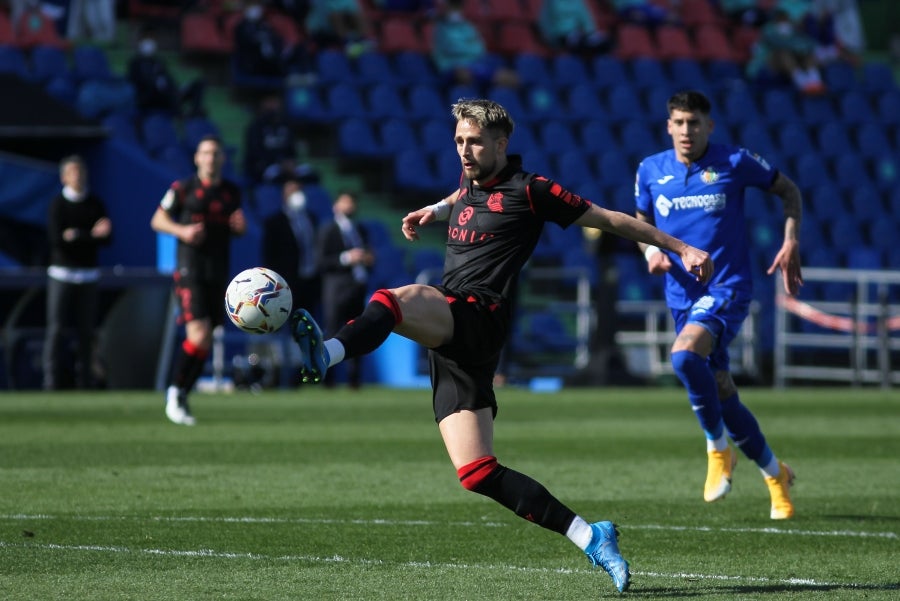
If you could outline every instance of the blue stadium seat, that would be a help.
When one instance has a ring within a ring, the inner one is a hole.
[[[343,83],[350,84],[356,82],[356,74],[350,61],[344,52],[340,50],[325,48],[318,51],[315,56],[317,80],[320,83],[327,86]]]
[[[531,148],[535,147],[537,143],[537,139],[535,135],[534,130],[531,124],[525,122],[515,124],[514,131],[510,139],[509,152],[515,154],[520,154]]]
[[[809,126],[817,127],[837,120],[837,113],[833,105],[831,98],[827,96],[811,96],[805,95],[800,100],[799,112],[802,119]]]
[[[820,153],[827,158],[840,156],[845,154],[853,147],[845,124],[838,120],[823,124],[817,131],[817,146]]]
[[[44,83],[56,77],[67,77],[71,76],[68,62],[68,58],[64,50],[57,47],[45,45],[40,45],[33,48],[31,54],[31,69],[34,79],[39,82]]]
[[[307,201],[307,207],[319,220],[321,224],[333,219],[333,199],[330,192],[322,184],[314,183],[304,183],[304,191]]]
[[[796,94],[791,90],[780,88],[774,88],[763,92],[761,107],[762,111],[765,116],[767,125],[771,126],[779,127],[789,123],[793,123],[799,121],[799,115],[795,101]]]
[[[535,122],[547,119],[556,119],[569,117],[560,110],[564,103],[557,88],[547,85],[534,85],[524,90],[523,95],[529,122]]]
[[[648,121],[633,119],[620,123],[619,146],[622,152],[632,160],[639,161],[648,155],[662,150],[658,140]],[[633,165],[637,167],[637,162]]]
[[[443,119],[430,119],[420,123],[418,128],[419,132],[418,138],[421,145],[420,150],[426,154],[441,152],[452,146],[454,133],[454,125],[448,117]],[[514,131],[513,138],[516,135]]]
[[[742,66],[735,61],[724,59],[711,60],[707,65],[707,79],[714,82],[722,82],[739,81],[744,78],[744,74]]]
[[[410,121],[402,118],[389,118],[382,122],[380,128],[380,146],[385,153],[393,155],[412,147],[420,148],[417,135]]]
[[[768,130],[761,126],[759,122],[752,120],[738,129],[738,140],[739,144],[751,152],[756,153],[769,160],[774,162],[776,161],[777,147]]]
[[[540,147],[544,152],[550,155],[557,155],[577,147],[577,140],[574,135],[572,128],[566,122],[559,120],[548,120],[536,126],[536,133]]]
[[[581,150],[574,148],[555,156],[556,167],[555,171],[561,184],[570,189],[574,190],[579,188],[583,185],[594,180],[595,176],[592,171],[591,167],[584,154]]]
[[[179,135],[172,117],[166,114],[158,113],[151,113],[144,116],[141,122],[141,136],[143,140],[143,145],[150,155],[157,156],[165,147],[181,146],[181,141]]]
[[[871,122],[860,125],[856,131],[856,145],[862,155],[869,159],[879,159],[887,156],[894,150],[885,130],[884,124]]]
[[[750,122],[755,122],[757,127],[765,121],[758,108],[751,93],[745,93],[750,90],[745,90],[744,92],[732,93],[723,93],[723,97],[720,103],[722,113],[724,114],[725,122],[732,126],[740,127]]]
[[[900,89],[894,89],[878,95],[875,101],[880,122],[889,127],[896,127],[900,126]]]
[[[550,58],[550,72],[553,84],[561,88],[572,86],[586,81],[590,81],[590,77],[588,67],[584,59],[576,55],[563,53],[564,54],[558,54]]]
[[[594,58],[591,65],[592,77],[592,81],[600,89],[607,89],[619,84],[629,78],[623,62],[610,55],[601,55]]]
[[[786,159],[793,160],[815,149],[815,144],[806,126],[798,121],[783,124],[775,130],[777,143],[781,154]]]
[[[835,184],[831,183],[822,183],[820,182],[810,188],[810,192],[804,196],[804,213],[808,212],[818,217],[823,221],[828,218],[849,219],[851,218],[842,193],[837,188]]]
[[[453,147],[447,147],[442,151],[435,155],[435,177],[441,189],[448,190],[459,183],[462,172],[461,160]]]
[[[281,210],[282,204],[282,193],[281,186],[276,184],[259,184],[252,187],[251,193],[247,205],[250,210],[255,214],[257,220],[261,222],[271,215]]]
[[[873,181],[865,162],[860,155],[853,153],[846,153],[834,159],[834,164],[835,178],[839,188],[845,192],[852,192],[864,185],[872,185]]]
[[[530,115],[526,110],[526,106],[517,90],[506,87],[498,86],[492,86],[487,93],[487,97],[505,107],[513,117],[514,121],[526,121],[530,120]]]
[[[522,152],[522,158],[523,166],[526,170],[548,178],[555,179],[555,174],[547,153],[540,148],[536,146],[528,150]]]
[[[361,118],[347,118],[338,124],[338,145],[340,153],[345,156],[356,157],[376,157],[382,154],[382,150],[378,138],[370,122]]]
[[[428,55],[417,52],[405,51],[395,54],[393,58],[394,70],[401,82],[408,86],[419,83],[436,85],[440,83],[440,78],[433,66]]]
[[[614,121],[629,119],[641,119],[646,117],[646,114],[639,91],[626,80],[610,87],[607,95],[606,104],[606,111],[610,119]]]
[[[643,90],[658,87],[663,87],[668,88],[670,84],[667,74],[662,62],[654,58],[646,57],[639,57],[630,61],[629,66],[632,82]],[[679,86],[684,85],[678,82]]]
[[[583,121],[595,118],[603,105],[600,96],[596,87],[588,83],[583,82],[573,85],[568,89],[566,103],[566,114],[571,118],[577,121]]]
[[[18,47],[7,45],[0,45],[0,73],[15,75],[26,81],[30,78],[30,72],[27,59],[23,51]]]
[[[801,248],[801,252],[804,257],[802,265],[812,267],[839,267],[841,263],[840,254],[834,248],[822,243],[812,245],[806,245]],[[821,231],[817,240],[824,241],[825,237]]]
[[[877,220],[885,217],[886,208],[883,203],[881,195],[878,189],[872,184],[863,184],[852,188],[850,204],[854,218],[858,220]]]
[[[446,93],[447,107],[449,111],[449,106],[455,103],[460,99],[468,99],[479,98],[482,96],[477,87],[469,85],[458,84],[450,86]],[[520,121],[519,120],[514,117],[515,121]]]
[[[72,71],[78,82],[83,82],[87,80],[104,80],[111,79],[113,75],[106,55],[102,48],[95,46],[83,45],[76,47],[73,51],[73,55],[72,59],[73,67]]]
[[[327,90],[327,113],[330,118],[337,120],[348,118],[366,118],[368,114],[362,93],[357,87],[349,83],[340,83],[334,85]]]
[[[435,86],[428,84],[417,84],[412,86],[408,90],[408,103],[409,115],[412,119],[423,120],[432,119],[449,118],[449,106],[445,103],[438,90]]]
[[[843,94],[838,101],[838,107],[839,117],[842,122],[849,126],[858,125],[876,120],[876,114],[870,101],[868,96],[860,90],[852,90]]]
[[[444,253],[435,249],[419,248],[412,255],[412,273],[414,277],[418,277],[418,275],[424,271],[442,273],[444,262]]]
[[[626,158],[619,149],[612,148],[598,155],[596,163],[598,177],[606,186],[633,185],[635,177],[635,173],[637,165],[631,166]]]
[[[580,142],[580,147],[587,153],[591,155],[596,155],[616,147],[617,141],[610,125],[606,120],[592,119],[581,122],[577,129]]]
[[[453,182],[440,182],[436,180],[434,168],[427,155],[417,148],[410,148],[395,155],[393,164],[394,182],[398,188],[411,191],[430,191],[442,189],[446,191],[452,187]]]
[[[854,221],[842,219],[832,219],[827,221],[830,240],[832,245],[838,252],[843,253],[863,244],[863,239],[860,226]]]
[[[221,137],[221,132],[219,127],[211,119],[201,116],[197,116],[186,119],[183,124],[183,129],[184,145],[187,151],[192,154],[203,137],[207,135],[213,135]]]
[[[856,88],[858,84],[854,67],[847,62],[841,61],[836,61],[824,65],[821,69],[823,79],[830,93],[840,95]]]
[[[876,248],[863,246],[852,248],[846,251],[847,267],[851,269],[874,270],[881,270],[883,267],[882,253]]]
[[[290,119],[299,123],[320,123],[328,120],[329,116],[322,99],[322,90],[317,86],[293,86],[286,89],[284,94],[285,102],[285,110]]]
[[[520,80],[523,85],[546,85],[552,82],[550,69],[545,58],[535,54],[523,53],[515,56],[512,60],[512,68],[519,74]]]
[[[356,81],[361,84],[369,86],[382,83],[391,84],[397,84],[399,81],[393,69],[392,62],[386,54],[377,52],[366,52],[358,56],[355,60],[355,65],[350,65],[355,69],[356,77]]]
[[[897,89],[897,82],[895,81],[893,69],[888,63],[870,61],[865,63],[861,66],[862,84],[862,88],[870,95],[883,93]]]
[[[868,233],[868,237],[871,245],[876,248],[885,252],[898,247],[897,242],[897,234],[900,229],[900,217],[896,214],[886,214],[873,221],[869,222]],[[895,269],[900,266],[894,266]]]
[[[403,118],[407,118],[409,112],[405,101],[396,86],[390,83],[380,83],[372,86],[366,91],[367,105],[368,109],[367,114],[370,119]]]
[[[647,109],[647,118],[655,124],[659,124],[659,127],[665,130],[665,123],[668,117],[667,103],[674,91],[668,87],[654,87],[648,89],[644,92],[645,102]]]
[[[57,77],[50,80],[45,84],[44,88],[47,93],[54,98],[70,106],[76,105],[78,90],[72,77]]]
[[[700,62],[689,59],[676,59],[669,62],[670,81],[677,85],[678,88],[694,89],[708,92],[709,81]]]
[[[750,188],[745,191],[744,213],[747,218],[754,221],[767,220],[781,215],[781,211],[775,209],[769,198],[769,195],[756,188]]]
[[[102,121],[103,125],[109,130],[111,136],[119,140],[140,144],[140,140],[138,134],[136,126],[136,117],[134,114],[122,112],[113,112],[106,116]]]
[[[193,154],[187,151],[182,145],[177,144],[163,147],[154,154],[157,160],[170,170],[175,178],[181,178],[190,175],[196,168],[194,165]]]

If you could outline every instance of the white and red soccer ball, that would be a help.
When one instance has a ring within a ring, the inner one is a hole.
[[[265,334],[275,332],[285,323],[290,315],[292,306],[292,293],[285,279],[273,270],[261,267],[253,267],[237,274],[230,282],[225,293],[225,311],[232,323],[245,332],[256,334]]]

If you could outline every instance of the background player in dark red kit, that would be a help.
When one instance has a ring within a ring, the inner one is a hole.
[[[190,411],[187,397],[203,370],[211,345],[213,328],[223,322],[223,295],[229,279],[230,236],[244,234],[246,223],[241,207],[240,188],[222,177],[225,156],[221,141],[209,135],[199,142],[194,157],[197,170],[195,176],[174,182],[166,193],[151,220],[151,226],[155,231],[171,234],[177,238],[177,266],[174,275],[174,287],[181,309],[180,321],[185,324],[185,338],[176,359],[166,397],[166,416],[176,424],[195,425],[195,420]]]
[[[460,189],[439,203],[410,213],[402,221],[405,238],[416,240],[416,228],[439,219],[450,219],[442,285],[410,285],[376,291],[364,311],[329,340],[323,340],[319,327],[305,309],[296,310],[291,326],[304,358],[303,378],[319,382],[328,368],[345,359],[370,353],[394,331],[428,348],[435,417],[446,448],[463,487],[489,497],[528,520],[566,536],[585,552],[592,564],[603,566],[621,592],[630,585],[629,567],[618,550],[615,526],[607,520],[590,524],[558,500],[540,482],[498,463],[493,451],[493,422],[497,409],[492,381],[510,325],[509,293],[518,274],[536,246],[545,222],[596,228],[670,249],[701,282],[710,278],[713,268],[709,255],[626,214],[605,209],[564,189],[560,184],[522,169],[520,157],[506,153],[514,122],[503,107],[489,100],[460,100],[451,111],[457,122],[454,139],[463,170]]]

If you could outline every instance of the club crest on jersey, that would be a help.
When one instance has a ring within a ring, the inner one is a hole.
[[[458,224],[462,226],[466,225],[469,220],[470,220],[474,213],[474,208],[468,205],[459,215],[458,220]]]
[[[500,192],[495,192],[490,195],[487,201],[487,205],[488,209],[492,212],[503,212],[503,204],[502,206],[503,194]]]
[[[716,183],[719,179],[719,173],[711,167],[707,167],[700,175],[701,180],[706,184],[712,184]]]

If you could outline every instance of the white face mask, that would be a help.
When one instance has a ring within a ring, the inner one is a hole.
[[[246,18],[252,21],[258,21],[262,16],[263,10],[260,5],[252,5],[246,8],[245,13]]]
[[[157,47],[155,40],[151,39],[143,39],[139,44],[139,53],[144,56],[149,56],[153,55],[156,51]]]
[[[289,196],[287,200],[287,207],[291,210],[298,211],[304,209],[306,204],[306,199],[305,194],[301,191],[296,191]]]

